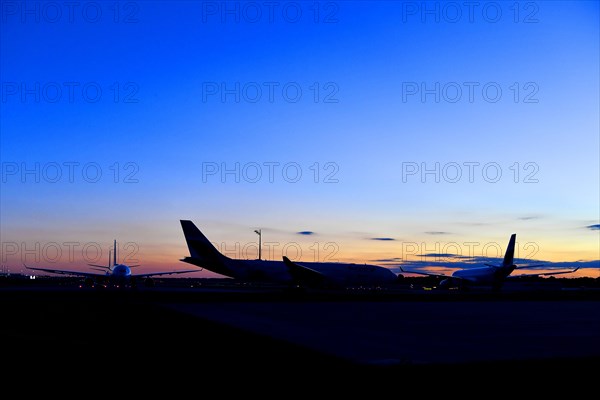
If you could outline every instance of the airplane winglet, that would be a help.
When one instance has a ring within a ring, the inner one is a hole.
[[[283,260],[285,265],[289,268],[289,267],[293,267],[295,265],[287,256],[283,256]]]
[[[287,256],[283,256],[283,261],[287,268],[294,282],[299,285],[312,286],[321,286],[326,281],[325,276],[321,273],[315,270],[296,263],[291,261]]]

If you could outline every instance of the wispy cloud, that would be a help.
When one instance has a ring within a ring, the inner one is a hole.
[[[417,256],[424,257],[435,257],[454,258],[471,258],[467,256],[466,256],[448,253],[423,253],[425,254],[420,254]]]
[[[374,238],[370,238],[370,240],[385,241],[394,241],[397,239],[386,237],[376,237]]]
[[[586,226],[587,229],[594,230],[600,230],[600,224],[594,224],[596,225],[592,225]]]
[[[301,232],[297,232],[297,234],[302,235],[312,235],[316,234],[312,231],[299,231]]]
[[[438,231],[427,231],[426,234],[433,235],[445,235],[450,234],[450,232]]]
[[[517,219],[522,220],[529,220],[538,219],[541,217],[537,216],[523,216],[525,217],[520,217]]]

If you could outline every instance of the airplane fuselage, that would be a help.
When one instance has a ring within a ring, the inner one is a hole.
[[[110,277],[120,279],[127,279],[131,277],[131,270],[129,266],[122,264],[117,264],[112,267],[112,268],[109,274]]]
[[[515,268],[511,266],[509,267],[505,266],[493,267],[485,266],[487,267],[482,267],[458,270],[454,272],[451,276],[452,277],[460,278],[460,281],[464,282],[465,281],[474,284],[481,284],[492,285],[501,283]]]
[[[181,260],[219,274],[236,279],[248,281],[265,281],[286,284],[292,284],[294,280],[288,268],[283,261],[249,260],[232,259],[224,257],[217,258],[205,258],[187,257]],[[323,275],[330,285],[342,287],[355,286],[379,286],[397,282],[398,276],[388,269],[377,265],[345,263],[323,262],[298,262],[303,266],[311,269]]]
[[[384,285],[396,282],[398,276],[388,269],[374,265],[364,264],[344,263],[322,262],[298,262],[303,266],[316,271],[324,276],[330,284],[341,287],[348,286],[371,286]],[[292,275],[284,262],[280,261],[252,260],[242,260],[228,259],[225,263],[231,271],[233,278],[245,280],[267,280],[287,284],[293,281]]]

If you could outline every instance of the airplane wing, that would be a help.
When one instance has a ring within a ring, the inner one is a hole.
[[[105,265],[89,264],[87,265],[89,266],[103,269],[108,270],[110,269],[110,267]]]
[[[526,269],[540,267],[547,265],[548,264],[537,264],[533,265],[524,265],[518,266],[514,269]]]
[[[109,271],[105,269],[95,268],[93,267],[89,269],[97,271],[102,271],[106,274],[108,274]]]
[[[555,275],[566,274],[575,272],[580,268],[578,267],[576,268],[568,271],[550,272],[541,273],[527,274],[514,275],[510,275],[505,279],[512,279],[521,277],[549,275]]]
[[[410,270],[404,270],[401,266],[400,269],[402,272],[409,273],[431,276],[442,278],[462,279],[464,278],[443,274],[425,272]]]
[[[94,267],[101,268],[106,270],[110,270],[111,267],[105,265],[89,264],[88,264],[89,266]],[[129,268],[133,268],[138,267],[141,265],[128,265]]]
[[[283,256],[284,263],[288,269],[292,278],[295,283],[304,286],[321,286],[326,282],[326,277],[321,273],[315,270],[291,261],[287,256]]]
[[[199,269],[189,270],[174,271],[164,272],[159,272],[143,274],[139,274],[131,275],[132,278],[140,278],[156,276],[162,275],[179,274],[202,271],[201,270],[203,269],[197,268]]]
[[[52,269],[46,268],[42,268],[30,267],[24,264],[27,269],[46,272],[51,273],[67,275],[79,276],[86,277],[106,277],[107,275],[105,272],[101,273],[92,273],[75,271],[63,270]]]

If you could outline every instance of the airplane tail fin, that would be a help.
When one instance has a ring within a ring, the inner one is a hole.
[[[511,236],[505,253],[503,262],[502,266],[513,266],[514,262],[514,254],[515,248],[516,234],[512,234]]]
[[[234,261],[219,252],[205,236],[201,232],[191,220],[180,220],[183,231],[190,253],[190,257],[184,257],[181,261],[227,276],[233,277],[235,274]]]
[[[180,220],[184,235],[187,243],[191,258],[200,259],[204,259],[212,261],[216,260],[227,259],[227,257],[220,253],[206,237],[201,232],[191,220]]]

